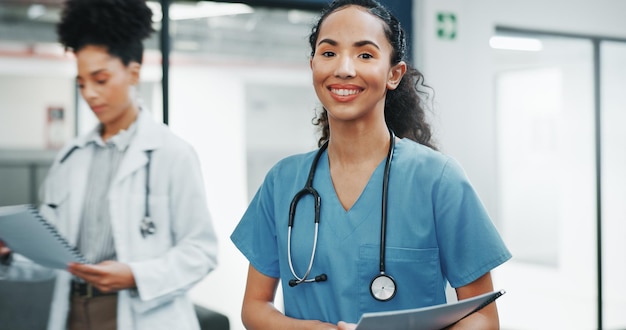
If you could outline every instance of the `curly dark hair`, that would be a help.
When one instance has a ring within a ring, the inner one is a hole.
[[[142,41],[148,37],[154,30],[152,26],[152,12],[144,0],[67,0],[61,15],[61,20],[57,27],[57,31],[60,43],[66,48],[76,52],[88,45],[96,45],[106,47],[109,54],[120,58],[124,65],[134,62],[141,63],[144,48]]]
[[[312,29],[309,39],[312,58],[315,53],[320,26],[329,15],[342,8],[350,5],[354,5],[366,8],[368,12],[382,20],[385,24],[385,34],[393,49],[390,61],[393,66],[402,61],[407,62],[407,71],[396,89],[387,91],[384,114],[387,125],[399,137],[407,138],[436,150],[435,144],[431,141],[432,135],[430,126],[426,121],[425,111],[423,107],[423,97],[427,97],[429,93],[424,88],[431,90],[429,86],[425,85],[423,75],[415,68],[408,64],[407,55],[406,35],[397,18],[387,9],[375,0],[335,0],[323,10],[317,23]],[[318,142],[320,146],[329,139],[330,131],[327,112],[324,108],[312,122],[320,128],[321,136]]]

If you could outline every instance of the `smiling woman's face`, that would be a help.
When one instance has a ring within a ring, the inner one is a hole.
[[[337,120],[348,121],[368,118],[375,116],[383,116],[386,93],[388,89],[394,89],[398,85],[394,82],[400,72],[390,65],[393,48],[387,39],[384,30],[384,22],[361,7],[355,6],[349,6],[331,13],[321,24],[315,47],[315,51],[311,60],[311,66],[315,90],[319,99],[328,113],[330,122]]]

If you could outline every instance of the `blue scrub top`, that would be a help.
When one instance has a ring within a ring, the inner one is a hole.
[[[361,195],[350,210],[346,211],[340,203],[332,183],[326,151],[321,156],[312,185],[321,195],[321,211],[317,248],[310,279],[323,273],[329,278],[325,282],[305,283],[292,287],[287,284],[293,277],[288,264],[287,245],[289,208],[294,195],[304,187],[316,151],[284,158],[270,170],[231,237],[232,241],[258,271],[270,277],[280,278],[283,288],[285,315],[300,319],[319,320],[336,324],[339,320],[356,323],[364,312],[382,311],[424,307],[446,302],[445,292],[446,280],[454,287],[467,285],[512,257],[511,256],[461,167],[452,158],[407,139],[396,141],[389,179],[389,186],[386,245],[386,273],[395,279],[397,291],[396,296],[388,302],[377,301],[370,294],[370,282],[379,272],[382,189],[385,160],[377,167]],[[312,196],[305,196],[298,204],[292,232],[292,260],[296,274],[301,277],[306,271],[311,256],[314,232],[314,208]]]

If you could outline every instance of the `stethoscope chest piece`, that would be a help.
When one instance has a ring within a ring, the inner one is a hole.
[[[143,238],[147,237],[148,235],[152,235],[156,233],[156,226],[152,220],[148,217],[145,217],[142,221],[140,227],[140,231]]]
[[[376,300],[381,301],[387,301],[392,299],[395,295],[397,290],[395,281],[388,275],[381,273],[372,279],[370,286],[370,293]]]

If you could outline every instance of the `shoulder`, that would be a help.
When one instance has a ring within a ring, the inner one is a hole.
[[[301,153],[288,156],[280,160],[270,169],[269,173],[275,173],[283,175],[289,173],[301,172],[304,170],[308,175],[308,170],[314,159],[318,149],[304,153]]]
[[[136,138],[143,145],[145,149],[149,149],[158,150],[160,154],[165,154],[173,156],[180,155],[195,154],[195,151],[192,145],[174,132],[172,131],[170,127],[151,118],[140,118],[140,120]]]
[[[462,182],[469,181],[463,168],[457,160],[451,156],[417,143],[411,140],[403,139],[397,143],[396,154],[393,161],[397,171],[402,171],[402,177],[413,177],[424,183],[429,182],[434,185],[443,182]]]
[[[53,166],[64,162],[72,156],[76,152],[84,151],[89,149],[88,142],[93,140],[94,136],[98,134],[99,126],[95,126],[94,128],[87,132],[73,138],[62,147],[57,153],[53,162]]]
[[[448,155],[408,139],[402,139],[396,143],[396,151],[394,157],[394,161],[409,167],[419,167],[422,171],[426,170],[431,171],[440,171],[451,163],[456,163],[454,159]]]
[[[302,180],[306,180],[312,163],[318,150],[318,149],[311,151],[292,155],[282,158],[271,167],[265,175],[264,184],[266,186],[271,186],[276,188],[289,186],[297,182],[301,182]]]

